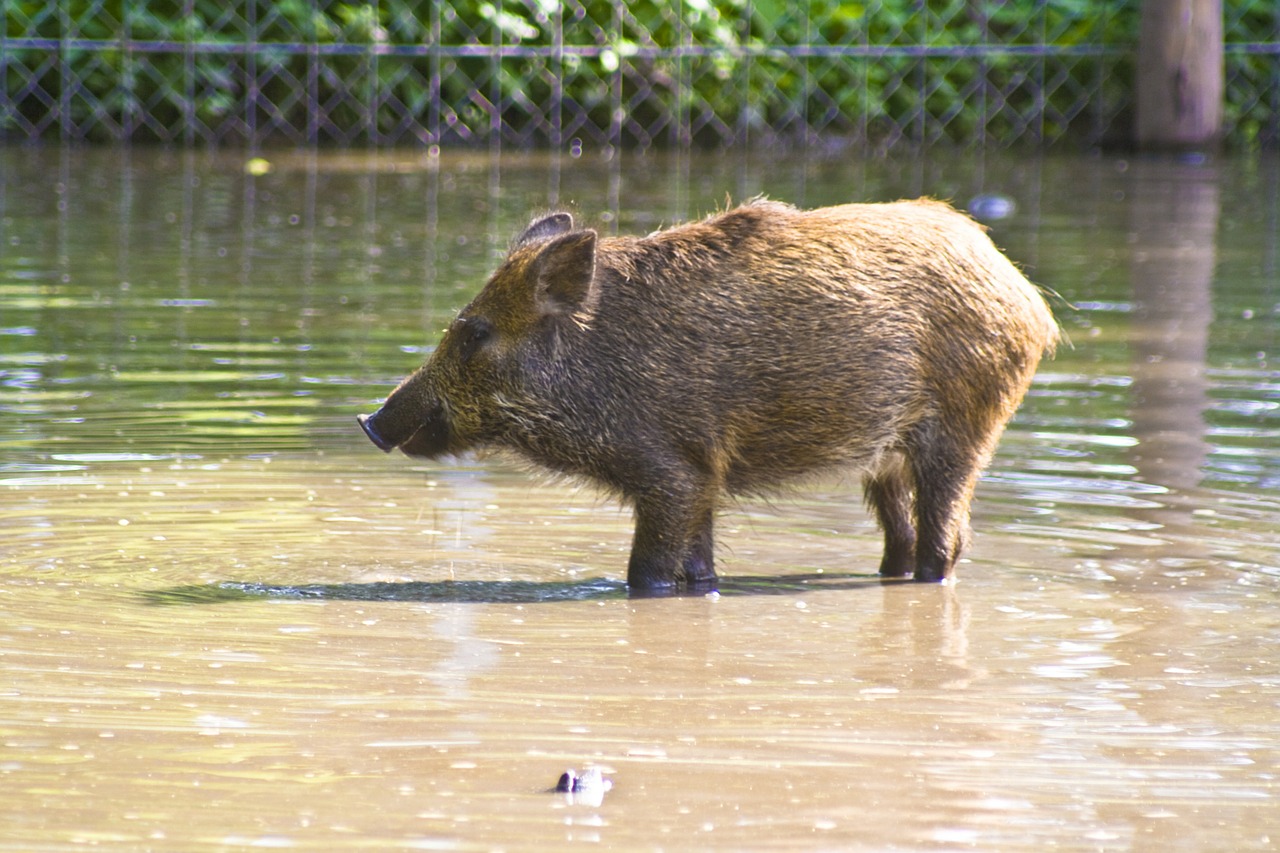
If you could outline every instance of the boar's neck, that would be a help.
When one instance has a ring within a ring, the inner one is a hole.
[[[508,429],[501,443],[533,462],[562,474],[588,478],[629,499],[629,487],[675,465],[675,458],[709,456],[707,431],[716,432],[719,414],[710,408],[709,380],[716,369],[714,361],[696,350],[707,338],[697,332],[702,321],[688,305],[702,285],[694,281],[688,265],[698,261],[685,254],[672,266],[669,248],[647,239],[618,238],[603,242],[596,263],[602,297],[592,315],[583,325],[559,320],[540,353],[526,389],[519,399],[506,400]]]

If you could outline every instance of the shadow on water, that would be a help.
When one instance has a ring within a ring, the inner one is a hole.
[[[233,582],[186,585],[147,591],[141,594],[146,603],[156,605],[202,605],[269,599],[306,600],[467,603],[509,603],[522,604],[678,597],[701,597],[713,594],[727,597],[796,595],[819,590],[852,590],[913,582],[905,579],[882,579],[875,574],[814,573],[767,576],[733,576],[720,578],[715,587],[692,587],[658,591],[631,591],[624,582],[599,579],[576,582],[492,581],[383,582],[363,583],[287,585]]]

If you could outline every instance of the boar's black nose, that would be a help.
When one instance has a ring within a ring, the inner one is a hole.
[[[396,447],[381,437],[371,422],[370,416],[363,414],[357,416],[358,422],[370,440],[378,447],[385,452],[390,452]]]

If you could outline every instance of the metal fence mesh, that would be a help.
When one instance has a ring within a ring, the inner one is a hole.
[[[1126,132],[1139,0],[1098,4],[1081,0],[678,0],[478,0],[462,3],[367,0],[65,0],[55,3],[0,0],[6,27],[0,37],[0,133],[7,139],[61,138],[202,143],[284,141],[297,143],[586,145],[727,144],[785,139],[837,140],[884,148],[905,142],[1004,145],[1072,140],[1092,144]],[[1274,145],[1280,136],[1280,13],[1274,0],[1226,0],[1228,138],[1247,144]]]

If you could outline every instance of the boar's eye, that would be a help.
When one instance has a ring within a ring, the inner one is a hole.
[[[472,318],[463,322],[459,329],[461,344],[461,358],[465,361],[469,360],[493,335],[493,329],[490,323],[484,320],[476,318]]]

